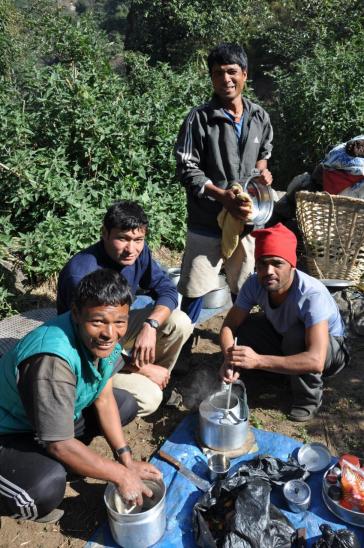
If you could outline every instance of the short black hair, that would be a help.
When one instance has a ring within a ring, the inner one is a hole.
[[[74,292],[72,301],[76,308],[80,311],[87,303],[95,305],[109,305],[114,306],[126,304],[130,306],[132,302],[132,297],[129,285],[124,277],[114,270],[108,269],[98,269],[85,276],[78,284]]]
[[[103,220],[103,225],[109,233],[114,228],[126,231],[144,228],[147,230],[148,224],[148,219],[144,211],[140,205],[133,201],[127,200],[121,200],[112,204],[108,209]]]
[[[208,56],[207,61],[210,77],[212,73],[212,69],[215,64],[220,65],[234,64],[238,64],[244,72],[248,67],[248,61],[246,53],[242,46],[238,44],[230,43],[222,43],[211,50]]]

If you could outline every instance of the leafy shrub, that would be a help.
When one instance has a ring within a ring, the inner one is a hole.
[[[363,46],[364,40],[364,32],[362,31],[346,41],[328,50],[322,46],[316,47],[312,58],[305,58],[296,63],[293,71],[277,70],[275,74],[277,89],[276,107],[280,118],[275,139],[276,147],[279,147],[280,166],[282,170],[291,175],[297,174],[298,170],[310,168],[323,157],[328,147],[349,139],[363,132],[364,128],[363,114],[364,110],[364,91],[361,85],[361,75],[364,70]]]
[[[123,74],[111,71],[104,39],[97,30],[95,39],[91,18],[73,20],[56,14],[55,18],[45,18],[46,58],[59,61],[33,67],[33,71],[23,72],[16,81],[3,80],[1,89],[0,118],[0,156],[7,168],[3,171],[4,213],[14,227],[13,235],[19,235],[19,247],[26,271],[40,279],[58,272],[71,255],[97,238],[104,210],[116,199],[125,198],[135,199],[142,203],[150,218],[150,242],[153,247],[163,243],[178,249],[183,247],[185,228],[185,193],[174,178],[173,144],[181,121],[191,106],[205,99],[208,88],[207,80],[192,65],[179,74],[163,63],[151,68],[146,57],[131,53],[123,55]],[[46,35],[58,35],[58,40],[47,42]],[[67,40],[62,41],[62,33],[57,25],[63,28]]]

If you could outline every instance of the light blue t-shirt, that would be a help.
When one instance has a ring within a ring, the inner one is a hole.
[[[302,322],[306,329],[327,319],[328,323],[329,334],[333,336],[344,336],[344,325],[337,304],[325,286],[318,280],[296,269],[293,283],[286,299],[282,304],[275,308],[270,306],[267,290],[260,285],[256,273],[249,277],[243,285],[235,302],[235,307],[250,311],[254,305],[260,305],[269,321],[278,333],[283,334],[296,324]]]

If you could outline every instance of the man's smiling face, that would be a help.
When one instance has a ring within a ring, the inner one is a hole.
[[[247,79],[247,71],[242,69],[238,64],[234,64],[220,65],[216,64],[212,66],[211,74],[211,78],[214,91],[224,103],[229,103],[241,95]]]
[[[73,305],[72,312],[74,321],[78,327],[78,333],[81,340],[94,358],[104,358],[110,355],[121,338],[123,338],[126,332],[128,324],[129,305],[125,304],[113,305],[100,305],[89,302],[79,310]]]

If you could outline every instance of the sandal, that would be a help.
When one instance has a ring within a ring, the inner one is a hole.
[[[290,411],[289,415],[289,419],[296,422],[305,422],[309,421],[316,416],[321,406],[321,402],[319,405],[293,405]]]

